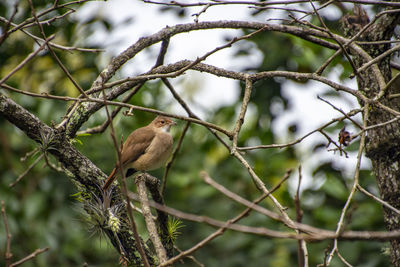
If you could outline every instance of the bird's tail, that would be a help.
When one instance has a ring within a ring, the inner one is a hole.
[[[105,182],[102,188],[104,191],[108,190],[108,189],[115,180],[117,177],[117,168],[114,168],[113,170]]]

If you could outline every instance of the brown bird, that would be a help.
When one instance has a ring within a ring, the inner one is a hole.
[[[171,126],[176,125],[176,123],[167,117],[161,116],[157,116],[149,125],[137,129],[130,134],[124,143],[121,153],[121,160],[123,171],[126,171],[126,176],[129,176],[138,171],[147,171],[156,169],[162,167],[168,159],[171,153],[173,141],[171,134],[169,132]],[[117,177],[119,170],[119,165],[117,161],[116,166],[111,173],[103,186],[103,190],[107,190]]]

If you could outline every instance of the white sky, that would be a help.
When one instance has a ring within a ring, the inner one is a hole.
[[[118,54],[134,43],[141,37],[155,33],[168,25],[171,26],[177,24],[193,22],[194,17],[179,18],[172,12],[158,12],[160,6],[148,4],[139,1],[123,0],[115,0],[104,2],[89,2],[82,8],[78,10],[77,17],[86,18],[90,15],[96,15],[110,18],[115,25],[119,25],[116,31],[107,36],[105,32],[98,31],[91,39],[104,45],[109,56],[105,58],[104,65],[108,63],[110,57]],[[282,134],[281,142],[290,141],[286,135],[288,125],[294,122],[301,122],[295,139],[320,126],[334,117],[341,116],[341,114],[322,101],[317,100],[317,95],[327,91],[327,86],[316,82],[308,83],[307,87],[289,81],[283,85],[283,93],[289,100],[290,110],[283,113],[272,125],[274,132]],[[205,107],[209,110],[220,105],[229,105],[237,98],[239,87],[235,81],[195,72],[188,72],[183,78],[171,79],[178,92],[184,96],[188,97],[195,92],[192,98],[195,112],[200,115],[204,112],[201,107]],[[198,31],[188,34],[181,34],[172,38],[166,58],[165,63],[175,62],[185,58],[193,60],[218,46],[224,44],[223,38],[227,36],[240,36],[241,32],[237,30],[212,30],[208,31]],[[341,157],[336,153],[321,150],[316,153],[312,151],[313,144],[326,140],[321,135],[316,134],[297,146],[300,155],[302,155],[305,181],[305,186],[310,185],[311,181],[311,171],[318,163],[333,160],[339,166],[345,166],[346,176],[352,177],[357,156],[352,152],[349,158]],[[233,57],[234,49],[225,49],[209,57],[205,62],[220,67],[232,70],[241,70],[248,66],[256,66],[262,58],[260,52],[253,47],[249,57]],[[266,21],[272,17],[259,16],[255,18],[248,16],[251,10],[241,5],[215,7],[211,8],[201,15],[199,21],[218,20],[239,20]],[[123,70],[123,75],[131,76],[149,70],[154,64],[158,51],[159,45],[148,52],[141,53],[126,65]],[[357,101],[346,96],[346,100],[327,98],[345,111],[358,107]],[[202,8],[189,8],[187,14],[193,14],[199,12]],[[178,113],[186,114],[178,105],[171,110]],[[348,87],[356,88],[355,81],[349,81]],[[363,167],[369,167],[369,160],[363,159]],[[338,71],[329,77],[335,80],[339,72]],[[122,23],[130,18],[134,22],[130,24]],[[357,129],[348,129],[354,133]],[[331,136],[335,141],[338,136]],[[280,14],[274,13],[275,18]],[[330,16],[336,16],[333,12]],[[296,183],[295,178],[292,183]]]

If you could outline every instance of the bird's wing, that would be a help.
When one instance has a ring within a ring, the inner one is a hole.
[[[145,127],[138,129],[131,133],[125,142],[123,146],[122,152],[122,156],[121,160],[123,165],[125,165],[135,161],[142,155],[146,152],[146,150],[150,145],[156,135],[155,131],[150,128]]]

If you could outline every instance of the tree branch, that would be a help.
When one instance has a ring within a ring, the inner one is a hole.
[[[118,210],[119,216],[119,222],[123,222],[127,217],[126,210],[119,207],[126,207],[118,188],[113,188],[113,194],[108,196],[101,191],[102,181],[108,177],[95,165],[90,160],[84,156],[74,147],[70,144],[69,140],[63,133],[48,126],[42,122],[35,116],[13,101],[9,98],[0,93],[0,114],[11,123],[20,129],[31,139],[38,143],[57,159],[63,166],[66,173],[84,197],[84,207],[90,217],[95,211],[103,219],[99,221],[95,218],[94,220],[110,239],[115,248],[120,251],[123,250],[127,256],[129,261],[137,264],[141,263],[140,257],[136,257],[136,250],[135,241],[129,226],[121,225],[117,232],[113,232],[109,219],[110,219],[109,212],[113,210]]]

